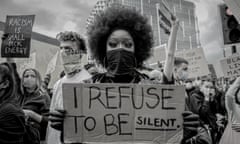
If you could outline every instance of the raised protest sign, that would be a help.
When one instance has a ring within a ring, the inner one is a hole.
[[[226,58],[220,61],[224,75],[227,78],[235,77],[236,76],[240,76],[240,55],[234,55],[228,58]]]
[[[157,85],[123,84],[63,84],[63,95],[64,109],[66,109],[66,117],[64,121],[64,142],[68,143],[81,142],[150,142],[159,143],[171,141],[172,144],[176,141],[175,137],[181,137],[180,133],[182,132],[182,112],[184,111],[185,101],[185,91],[183,86]]]
[[[57,63],[58,56],[59,52],[57,52],[53,57],[48,64],[46,72],[46,74],[52,74],[55,70]]]
[[[32,29],[34,21],[34,15],[23,15],[21,16],[7,16],[6,20],[4,33],[8,36],[7,37],[2,43],[1,52],[1,56],[4,57],[16,57],[20,58],[25,57],[29,57],[30,51],[30,45]]]
[[[188,78],[195,78],[199,76],[199,77],[208,75],[209,74],[210,74],[207,62],[205,58],[205,56],[202,48],[197,48],[193,49],[185,50],[178,52],[176,52],[176,56],[179,57],[181,57],[185,59],[189,62],[188,68],[189,74]]]
[[[181,57],[187,60],[189,64],[188,66],[188,70],[189,74],[188,78],[194,78],[208,75],[210,73],[206,59],[202,48],[196,48],[192,49],[179,51],[176,51],[176,57]],[[158,61],[164,64],[166,53],[164,47],[163,47],[164,45],[160,46],[162,47],[158,47],[154,48],[154,50],[153,57],[150,58],[148,62],[151,65],[149,66],[156,65]]]

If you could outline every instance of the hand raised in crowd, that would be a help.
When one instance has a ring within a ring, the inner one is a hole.
[[[51,122],[50,126],[51,124],[51,127],[57,130],[62,131],[63,129],[63,121],[65,117],[66,111],[62,109],[55,109],[54,111],[50,112],[49,121]]]
[[[194,136],[198,133],[198,127],[200,126],[199,115],[195,114],[190,111],[184,111],[182,115],[183,117],[183,130],[184,128],[183,140],[186,140],[193,137]]]
[[[2,34],[1,37],[2,41],[4,41],[8,36],[8,34],[4,33],[6,34]]]

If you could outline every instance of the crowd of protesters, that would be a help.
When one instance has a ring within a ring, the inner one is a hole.
[[[48,84],[51,78],[51,74],[47,74],[43,80],[39,72],[35,69],[26,69],[21,76],[18,74],[16,65],[13,59],[8,58],[6,62],[0,64],[0,144],[58,144],[63,143],[63,122],[66,112],[63,108],[62,87],[63,83],[124,83],[155,84],[184,85],[186,89],[185,97],[186,103],[185,110],[182,114],[183,118],[183,138],[177,141],[182,144],[237,144],[240,134],[240,77],[226,85],[220,83],[209,76],[192,79],[188,79],[188,62],[183,58],[175,57],[176,41],[177,33],[179,25],[179,21],[176,17],[172,17],[171,31],[168,43],[166,60],[163,69],[152,69],[145,66],[144,61],[148,59],[151,55],[153,44],[153,33],[151,27],[148,23],[148,19],[135,10],[119,6],[113,6],[96,16],[94,22],[90,27],[88,33],[88,42],[89,46],[86,46],[84,38],[75,32],[62,32],[57,35],[60,45],[60,53],[64,70],[52,90],[48,88]],[[89,48],[96,63],[86,64],[81,62],[83,55],[87,53],[87,48]],[[2,36],[3,41],[7,36],[7,33]],[[170,138],[168,143],[172,143]],[[102,66],[100,70],[98,66]]]

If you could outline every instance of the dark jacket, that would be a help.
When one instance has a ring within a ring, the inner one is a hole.
[[[24,140],[25,130],[25,117],[23,111],[16,105],[10,102],[5,102],[0,104],[0,143],[3,144],[25,144],[23,140]]]
[[[45,140],[47,124],[48,124],[48,118],[50,103],[50,98],[48,95],[41,93],[43,92],[39,92],[41,91],[30,94],[25,94],[23,99],[22,102],[22,108],[24,109],[28,109],[33,111],[43,116],[41,123],[35,122],[35,121],[30,119],[29,121],[33,126],[34,127],[38,129],[40,133],[41,140]]]
[[[189,97],[188,106],[189,110],[193,112],[194,113],[199,114],[200,119],[203,124],[208,124],[213,131],[216,130],[217,130],[217,126],[216,122],[217,118],[216,119],[217,108],[216,108],[218,104],[217,103],[216,99],[215,99],[212,101],[205,101],[204,98],[204,94],[198,89],[193,92],[192,93]]]

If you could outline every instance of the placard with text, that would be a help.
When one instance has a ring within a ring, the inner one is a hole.
[[[66,111],[66,117],[64,121],[64,142],[68,143],[77,142],[148,142],[161,143],[169,142],[174,137],[175,137],[181,133],[183,120],[182,119],[182,112],[184,111],[185,103],[185,90],[183,86],[159,85],[122,84],[63,84],[63,96],[64,108]]]
[[[233,55],[229,57],[221,60],[220,62],[221,64],[224,76],[224,77],[229,78],[237,77],[240,76],[240,55]]]
[[[6,37],[2,43],[1,50],[1,56],[4,57],[16,57],[18,58],[29,57],[30,53],[31,36],[35,15],[22,15],[18,16],[7,16],[6,20],[4,34],[5,32]]]

